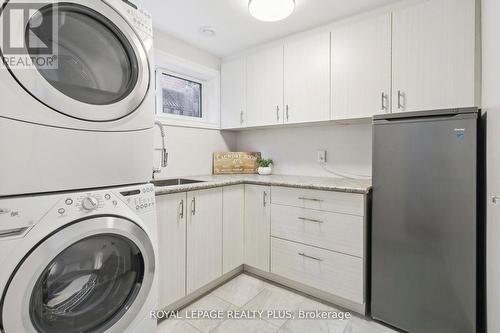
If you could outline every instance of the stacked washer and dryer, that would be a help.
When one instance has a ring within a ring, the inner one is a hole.
[[[157,287],[156,260],[157,242],[154,188],[149,183],[153,162],[154,90],[152,22],[150,15],[127,1],[117,0],[65,0],[39,1],[1,0],[0,20],[17,9],[28,13],[23,22],[25,28],[9,32],[11,38],[31,39],[31,32],[44,44],[56,43],[58,65],[53,68],[38,66],[19,68],[5,62],[0,72],[0,330],[6,333],[35,332],[155,332],[156,322],[150,318],[150,312],[156,309]],[[19,53],[28,57],[37,57],[36,49],[26,46]]]

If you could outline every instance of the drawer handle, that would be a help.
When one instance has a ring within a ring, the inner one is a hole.
[[[299,220],[306,222],[322,223],[324,222],[320,220],[313,219],[302,217],[298,217]]]
[[[318,261],[323,261],[323,259],[317,257],[306,255],[308,254],[302,253],[298,252],[300,253],[297,254],[303,257]]]
[[[300,200],[304,200],[317,202],[321,202],[323,201],[322,199],[312,198],[302,197],[297,198]]]

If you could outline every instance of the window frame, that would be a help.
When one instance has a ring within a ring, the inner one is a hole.
[[[193,63],[169,54],[161,52],[155,53],[156,66],[155,70],[156,98],[156,102],[155,109],[156,119],[166,125],[186,127],[216,129],[220,129],[220,71]],[[163,96],[161,80],[163,74],[169,75],[201,84],[201,108],[202,118],[198,117],[186,116],[164,113],[162,109],[163,103]]]
[[[183,120],[189,119],[191,121],[199,121],[201,120],[206,121],[205,117],[204,102],[204,94],[205,90],[204,87],[204,83],[202,80],[186,75],[173,72],[157,66],[156,72],[158,83],[157,82],[158,92],[158,98],[162,103],[156,104],[161,107],[156,110],[158,115],[162,116],[166,116],[167,118],[171,118]],[[184,115],[179,115],[168,113],[163,113],[163,88],[161,83],[162,79],[162,75],[166,75],[171,77],[196,83],[200,85],[200,109],[201,117],[196,117]]]

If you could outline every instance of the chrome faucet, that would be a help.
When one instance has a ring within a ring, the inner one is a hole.
[[[163,168],[167,166],[168,162],[168,153],[166,149],[165,138],[166,137],[163,125],[160,121],[155,121],[155,126],[158,126],[160,129],[162,143],[162,147],[161,149],[155,149],[156,152],[156,150],[160,150],[161,152],[161,163],[160,167],[156,168],[155,166],[153,169],[153,178],[156,173],[160,173],[162,169]]]

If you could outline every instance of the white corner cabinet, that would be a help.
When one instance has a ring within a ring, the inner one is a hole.
[[[270,244],[271,202],[271,189],[269,186],[253,185],[245,185],[245,227],[244,231],[245,237],[244,241],[245,255],[245,264],[259,269],[263,271],[269,272],[270,268],[270,256],[269,258]]]
[[[246,58],[239,58],[232,61],[226,62],[221,65],[221,124],[222,128],[238,128],[246,126]]]
[[[227,88],[226,98],[222,98],[222,129],[230,129],[368,118],[374,115],[386,113],[477,106],[480,94],[480,78],[479,11],[476,0],[421,0],[404,3],[398,3],[383,12],[379,11],[352,18],[278,41],[223,62],[221,70],[223,79],[222,96]]]
[[[157,212],[159,236],[159,262],[160,282],[159,309],[173,309],[183,306],[244,269],[253,273],[319,298],[361,313],[366,311],[366,240],[368,195],[362,194],[261,185],[243,184],[210,189],[157,196]]]
[[[245,185],[236,185],[232,186],[227,186],[223,188],[223,273],[225,274],[241,266],[244,262],[244,229],[245,207]]]

